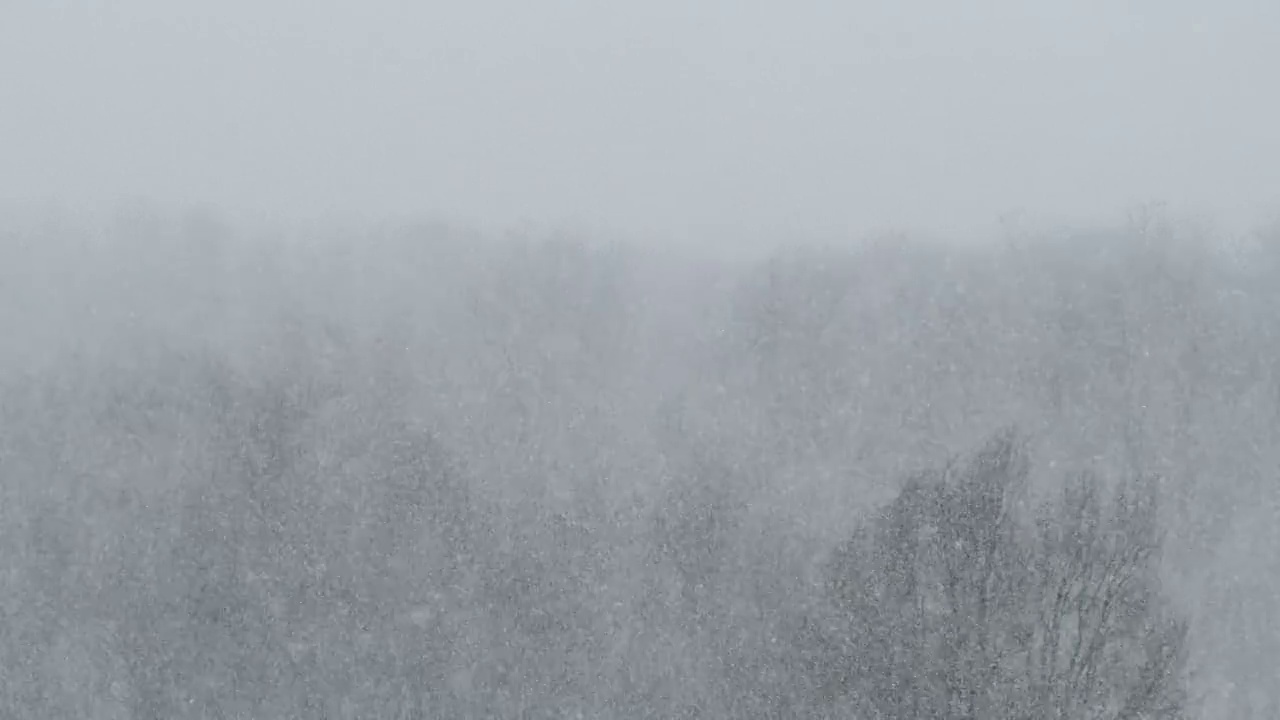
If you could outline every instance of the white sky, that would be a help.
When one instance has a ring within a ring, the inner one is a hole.
[[[575,221],[634,232],[750,234],[784,227],[817,232],[904,226],[950,231],[985,223],[1010,210],[1075,215],[1109,212],[1152,198],[1228,216],[1280,210],[1280,4],[1274,0],[972,0],[647,0],[629,3],[580,0],[306,0],[0,0],[0,198],[90,204],[137,196],[299,216],[420,213],[491,223]]]

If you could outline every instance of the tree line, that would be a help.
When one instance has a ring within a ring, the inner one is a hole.
[[[459,249],[459,244],[393,235],[347,257],[330,248],[238,247],[230,237],[209,238],[187,296],[147,272],[129,282],[138,296],[172,300],[140,314],[127,296],[102,293],[92,303],[114,333],[57,352],[37,369],[6,368],[0,403],[0,469],[5,475],[1,701],[10,717],[451,717],[1176,718],[1205,708],[1204,677],[1249,680],[1249,667],[1219,666],[1208,627],[1226,633],[1252,617],[1198,615],[1183,588],[1207,578],[1203,563],[1241,523],[1197,484],[1203,471],[1233,479],[1232,491],[1265,502],[1259,458],[1243,451],[1270,421],[1263,286],[1222,258],[1196,266],[1170,244],[1156,254],[1136,240],[1102,242],[1085,291],[1069,281],[1053,247],[968,256],[931,249],[783,253],[736,273],[690,263],[679,271],[620,251],[571,242]],[[1244,694],[1215,700],[1248,718]],[[1241,651],[1265,659],[1270,649],[1257,637]],[[1233,306],[1233,289],[1251,294],[1252,309]],[[113,287],[108,278],[87,282],[89,295]],[[1131,274],[1129,287],[1108,280],[1117,267]],[[1236,331],[1196,334],[1226,319]],[[414,272],[388,261],[413,256]]]

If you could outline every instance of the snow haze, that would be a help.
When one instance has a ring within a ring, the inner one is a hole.
[[[108,720],[533,718],[1246,720],[1280,718],[1280,225],[1280,107],[1272,90],[1280,7],[1259,2],[891,3],[754,2],[248,2],[10,0],[0,4],[0,718]]]
[[[799,1],[592,3],[575,0],[442,2],[231,0],[215,3],[123,0],[116,2],[8,2],[0,11],[0,197],[106,203],[135,196],[289,216],[422,214],[486,223],[575,223],[617,232],[644,232],[673,237],[863,232],[888,226],[952,233],[987,227],[1008,211],[1078,219],[1157,199],[1223,219],[1256,220],[1280,199],[1280,102],[1271,90],[1280,8],[1260,0],[1038,3],[991,0],[976,3]]]

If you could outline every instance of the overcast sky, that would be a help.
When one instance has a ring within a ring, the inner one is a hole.
[[[128,196],[302,215],[422,213],[492,223],[575,221],[635,232],[857,231],[888,226],[950,230],[980,225],[1018,208],[1037,214],[1093,215],[1154,198],[1223,215],[1280,210],[1280,4],[1272,0],[971,0],[649,0],[630,2],[578,0],[0,0],[0,195],[9,200],[60,199],[74,204],[110,202]]]

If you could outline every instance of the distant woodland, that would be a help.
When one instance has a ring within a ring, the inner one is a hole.
[[[103,221],[12,211],[0,227],[0,716],[13,719],[843,718],[895,720],[1277,718],[1280,708],[1280,232],[1228,238],[1146,211],[1118,227],[1010,233],[978,245],[884,236],[840,245],[785,245],[763,257],[556,235],[492,237],[438,225],[268,229],[233,226],[212,214],[140,211]]]

